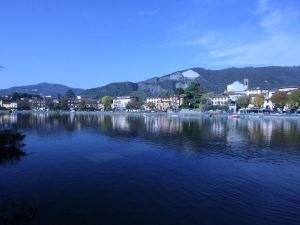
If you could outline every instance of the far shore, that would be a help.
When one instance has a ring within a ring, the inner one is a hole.
[[[77,111],[73,112],[69,111],[36,111],[30,110],[16,111],[10,112],[6,110],[0,110],[0,114],[13,114],[11,115],[18,114],[55,114],[64,115],[68,114],[73,115],[71,114],[78,115],[97,115],[97,114],[116,115],[163,115],[175,117],[195,117],[199,116],[216,117],[229,117],[233,115],[239,115],[241,119],[250,118],[289,118],[300,119],[300,114],[260,114],[256,113],[246,114],[214,112],[203,112],[190,110],[190,111],[168,112],[131,112],[123,111],[125,112],[117,111]]]

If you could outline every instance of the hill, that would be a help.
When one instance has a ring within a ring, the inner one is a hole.
[[[259,87],[269,89],[276,89],[283,86],[300,86],[300,67],[274,67],[258,67],[236,68],[231,68],[219,70],[210,70],[197,67],[180,71],[160,77],[155,77],[138,83],[124,82],[110,84],[102,87],[85,90],[82,94],[88,97],[101,97],[105,95],[115,96],[122,95],[128,95],[134,91],[142,92],[150,96],[156,96],[160,95],[173,94],[176,88],[182,87],[183,88],[187,87],[192,82],[199,83],[203,89],[208,92],[212,92],[223,93],[227,86],[228,85],[236,80],[243,81],[243,79],[248,78],[250,88],[254,88]]]
[[[237,80],[242,82],[245,78],[249,78],[249,87],[254,88],[259,87],[269,89],[276,89],[283,86],[300,86],[300,66],[290,67],[285,67],[273,66],[271,67],[258,67],[236,68],[232,68],[217,70],[210,70],[198,67],[175,72],[164,76],[151,78],[147,80],[135,83],[131,82],[126,82],[112,83],[101,87],[84,90],[83,89],[73,88],[58,84],[41,83],[36,85],[21,86],[0,90],[0,95],[4,95],[11,94],[15,92],[24,93],[56,96],[59,94],[64,95],[67,90],[71,89],[78,95],[82,95],[86,97],[94,98],[98,99],[106,95],[115,97],[116,96],[130,95],[142,97],[149,96],[157,96],[161,95],[174,94],[175,89],[180,87],[185,88],[192,82],[199,83],[204,91],[210,92],[221,93],[225,90],[227,85]]]
[[[76,94],[80,94],[83,90],[84,89],[74,88],[59,84],[41,83],[40,84],[23,86],[18,86],[0,90],[0,96],[12,94],[16,92],[21,93],[25,93],[37,95],[46,96],[52,95],[50,96],[56,96],[59,94],[63,96],[66,92],[67,90],[72,89],[75,93]]]
[[[138,84],[130,82],[122,82],[118,83],[113,83],[106,85],[102,87],[89,89],[82,92],[82,95],[87,97],[94,98],[100,98],[107,95],[110,96],[121,96],[128,95],[133,92],[138,90]]]

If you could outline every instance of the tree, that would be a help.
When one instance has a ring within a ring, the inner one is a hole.
[[[183,102],[182,107],[197,108],[199,108],[201,102],[202,96],[203,93],[202,93],[201,89],[200,84],[192,82],[194,83],[189,84],[191,85],[186,89],[185,90],[185,97]]]
[[[86,111],[87,109],[87,105],[85,101],[81,101],[79,105],[79,110],[82,111]]]
[[[286,92],[282,92],[278,91],[276,92],[275,92],[271,98],[272,103],[278,108],[283,109],[284,107],[288,102],[288,96]]]
[[[64,110],[69,110],[68,103],[69,102],[65,99],[61,100],[61,101],[59,105],[59,109]]]
[[[129,101],[126,107],[126,109],[132,109],[136,110],[141,109],[142,105],[143,105],[142,102],[134,100],[130,100],[132,101]]]
[[[252,104],[256,107],[261,108],[264,104],[265,99],[263,95],[258,95],[253,99]]]
[[[72,89],[70,89],[66,91],[65,96],[67,98],[71,98],[76,97],[76,96]]]
[[[300,90],[294,90],[288,97],[288,101],[291,108],[298,109],[300,105]]]
[[[182,88],[176,88],[175,93],[177,95],[181,95],[185,93],[184,89]]]
[[[250,98],[245,96],[241,96],[243,97],[238,98],[236,102],[237,106],[240,108],[247,108],[250,103]]]
[[[149,108],[154,109],[155,107],[155,103],[151,102],[147,103],[147,105]]]
[[[111,105],[113,101],[113,98],[109,96],[104,96],[103,98],[102,96],[101,102],[104,106],[104,110],[111,110]]]
[[[200,84],[192,82],[189,86],[185,91],[187,93],[191,93],[193,95],[197,95],[195,94],[201,93],[201,91]]]

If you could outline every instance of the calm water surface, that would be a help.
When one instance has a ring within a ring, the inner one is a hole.
[[[16,115],[0,115],[0,127],[16,126],[26,134],[24,149],[29,155],[9,161],[0,160],[0,204],[4,204],[9,199],[34,198],[38,203],[39,212],[34,219],[25,224],[104,225],[114,224],[131,225],[169,225],[190,224],[217,225],[221,224],[236,225],[300,224],[300,119],[231,119],[224,117],[177,118],[164,115],[138,115],[104,114],[82,115],[24,114]]]

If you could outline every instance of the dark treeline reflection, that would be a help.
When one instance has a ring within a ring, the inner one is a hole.
[[[13,164],[15,164],[19,162],[26,154],[22,149],[23,145],[24,147],[23,141],[25,137],[25,135],[19,132],[14,128],[5,129],[5,128],[0,127],[0,165]]]
[[[276,150],[284,152],[293,152],[298,154],[298,147],[300,143],[300,121],[296,119],[274,118],[231,119],[226,117],[208,117],[188,118],[174,117],[166,115],[142,114],[136,115],[130,114],[56,114],[36,113],[38,114],[26,114],[0,115],[0,125],[3,126],[15,124],[17,127],[25,132],[32,132],[40,136],[59,135],[63,133],[68,133],[71,135],[75,132],[84,130],[86,132],[101,133],[111,137],[135,138],[144,140],[159,144],[166,144],[194,151],[205,151],[206,149],[225,152],[229,154],[232,152],[239,151],[243,148],[250,153],[245,157],[258,156],[261,154],[266,154],[268,150]],[[257,152],[252,152],[255,148]]]

